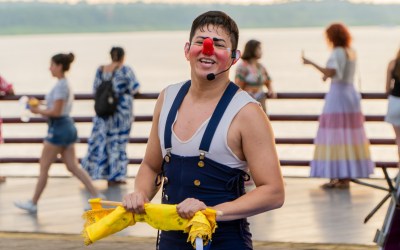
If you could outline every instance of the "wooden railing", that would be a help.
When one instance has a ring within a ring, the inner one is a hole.
[[[318,115],[294,115],[272,114],[268,116],[271,121],[285,121],[289,122],[298,121],[318,121]],[[277,98],[280,99],[304,99],[308,100],[313,99],[323,99],[325,94],[323,93],[278,93]],[[4,137],[4,144],[35,144],[42,143],[43,139],[41,138],[14,138]],[[276,144],[291,144],[304,145],[313,143],[313,138],[276,138]],[[0,163],[38,163],[38,158],[31,157],[27,158],[15,157],[4,157],[0,159]],[[281,166],[309,166],[309,160],[292,160],[280,159]],[[375,138],[370,138],[370,143],[373,145],[391,145],[395,144],[395,139]],[[135,99],[142,100],[153,100],[158,97],[158,93],[144,93],[135,95]],[[362,93],[361,95],[363,99],[386,99],[386,95],[382,93]],[[3,117],[3,124],[15,124],[22,123],[19,117]],[[72,117],[76,123],[92,123],[92,116],[81,116],[79,117]],[[374,122],[384,121],[384,115],[366,115],[365,118],[367,122],[375,121]],[[397,167],[397,162],[376,162],[376,167],[389,168],[393,168]],[[133,137],[129,139],[129,143],[142,144],[147,144],[147,137]],[[148,122],[152,121],[152,115],[143,115],[141,116],[135,116],[135,122]],[[75,94],[75,100],[92,100],[92,95],[88,94]],[[22,95],[16,95],[14,96],[0,97],[0,102],[5,101],[17,101]],[[29,122],[32,123],[42,123],[46,122],[46,118],[31,118]],[[139,164],[143,160],[140,158],[129,158],[129,164]],[[27,96],[34,97],[41,100],[45,97],[42,95],[37,95],[27,94]],[[88,138],[83,137],[78,141],[81,143],[87,143]]]

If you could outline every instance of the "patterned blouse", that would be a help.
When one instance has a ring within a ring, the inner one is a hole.
[[[235,78],[238,78],[248,86],[255,87],[262,87],[264,84],[266,80],[271,80],[271,79],[266,69],[262,64],[258,63],[257,63],[256,67],[255,67],[247,62],[242,60],[239,64],[236,69],[236,74]]]

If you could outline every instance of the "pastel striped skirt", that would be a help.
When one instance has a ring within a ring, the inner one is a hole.
[[[311,176],[335,179],[356,178],[367,178],[374,171],[374,164],[371,160],[369,146],[369,140],[367,139],[364,127],[364,117],[361,111],[361,97],[352,84],[341,82],[332,82],[329,92],[325,95],[325,104],[322,113],[319,118],[319,126],[316,137],[314,141],[315,147],[314,158],[311,163]]]

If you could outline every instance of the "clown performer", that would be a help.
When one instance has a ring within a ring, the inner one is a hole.
[[[198,16],[192,23],[189,40],[184,47],[184,54],[191,67],[191,79],[168,87],[161,92],[154,111],[153,122],[145,155],[135,180],[135,191],[123,197],[123,204],[126,209],[135,213],[144,213],[144,204],[150,202],[161,187],[163,204],[177,204],[177,212],[182,218],[191,219],[196,212],[209,207],[222,212],[217,217],[218,226],[210,244],[210,249],[253,250],[247,217],[281,207],[284,201],[284,187],[270,122],[258,103],[244,91],[229,80],[229,69],[240,59],[240,53],[237,49],[239,33],[236,23],[225,13],[218,11],[209,11]],[[176,249],[193,249],[185,234],[180,231],[161,231],[157,242],[159,250]],[[246,193],[243,184],[248,178],[247,169],[254,178],[255,188]]]

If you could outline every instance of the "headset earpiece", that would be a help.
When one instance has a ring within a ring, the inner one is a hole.
[[[240,57],[240,51],[236,50],[232,51],[231,55],[231,59],[239,59]]]

